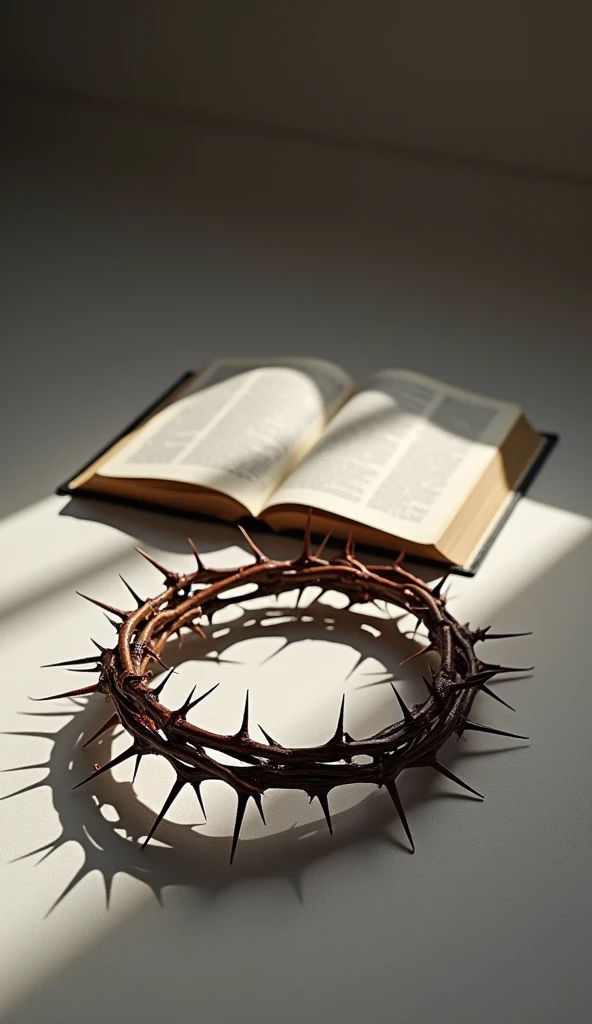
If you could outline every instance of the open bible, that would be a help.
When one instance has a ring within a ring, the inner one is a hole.
[[[305,358],[221,359],[186,377],[165,399],[105,452],[60,489],[60,493],[90,493],[234,521],[247,516],[261,520],[275,531],[302,529],[312,508],[312,532],[342,538],[350,535],[364,544],[458,565],[470,565],[491,537],[518,489],[545,449],[546,438],[533,428],[517,405],[477,395],[404,369],[384,369],[359,388],[342,368],[323,359]]]

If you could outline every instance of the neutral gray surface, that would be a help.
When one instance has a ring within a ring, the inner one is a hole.
[[[45,493],[176,374],[219,353],[308,352],[339,359],[359,377],[381,365],[404,365],[518,401],[538,425],[561,431],[563,442],[533,491],[535,500],[589,516],[592,507],[589,472],[589,193],[580,188],[389,160],[237,134],[196,132],[186,125],[9,96],[3,110],[5,152],[2,221],[4,367],[0,408],[6,452],[4,510],[17,509]],[[531,734],[533,743],[509,753],[458,757],[458,771],[488,793],[483,807],[449,795],[426,799],[424,781],[405,783],[419,850],[413,858],[386,833],[393,816],[378,797],[365,803],[362,818],[341,816],[339,843],[313,843],[312,854],[271,845],[260,861],[247,855],[230,879],[211,864],[202,878],[177,888],[169,875],[162,909],[153,898],[7,1015],[6,1024],[139,1019],[150,1023],[187,1013],[206,1021],[326,1021],[418,1024],[587,1021],[589,1016],[590,721],[592,692],[582,642],[588,630],[584,599],[591,566],[589,546],[575,549],[524,587],[514,580],[495,625],[536,628],[527,653],[538,664],[535,682],[506,684],[504,695],[519,707],[514,726]],[[493,752],[507,744],[483,741],[470,748]]]

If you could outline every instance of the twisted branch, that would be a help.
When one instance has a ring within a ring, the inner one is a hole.
[[[247,803],[252,798],[264,820],[262,797],[267,789],[300,789],[319,801],[332,833],[328,797],[332,788],[353,783],[371,783],[388,791],[414,852],[415,847],[395,783],[405,768],[430,767],[482,799],[481,795],[442,764],[437,754],[449,736],[470,730],[527,739],[476,723],[467,716],[479,691],[501,700],[486,684],[498,674],[519,669],[483,662],[475,653],[476,642],[503,636],[459,624],[446,607],[442,589],[444,579],[433,589],[404,568],[401,555],[391,565],[367,565],[357,559],[351,537],[337,558],[322,558],[326,540],[312,553],[309,519],[300,556],[284,562],[267,557],[243,529],[254,563],[234,569],[206,569],[193,542],[189,542],[196,559],[196,570],[182,574],[169,569],[137,549],[164,577],[165,589],[157,597],[144,600],[123,580],[136,605],[132,610],[120,609],[93,598],[86,598],[106,611],[119,636],[113,649],[95,643],[99,654],[53,664],[85,672],[100,672],[97,683],[52,697],[103,693],[114,706],[110,718],[88,743],[119,722],[133,738],[130,747],[78,784],[82,785],[130,758],[135,757],[134,778],[143,757],[152,754],[163,755],[175,770],[175,782],[147,837],[145,846],[183,787],[192,786],[204,811],[200,787],[206,779],[221,779],[237,793],[237,810],[230,857],[232,863]],[[163,663],[160,657],[167,640],[187,627],[205,638],[201,623],[209,622],[216,611],[236,601],[232,591],[247,584],[256,585],[257,598],[312,586],[344,592],[351,606],[380,599],[414,614],[427,629],[429,645],[417,654],[433,651],[440,656],[439,668],[424,680],[427,692],[425,702],[408,707],[392,685],[402,718],[368,738],[353,738],[345,729],[345,697],[341,704],[335,731],[323,745],[289,749],[263,731],[265,744],[250,736],[248,693],[240,728],[232,735],[218,735],[188,722],[187,714],[213,691],[195,695],[195,686],[181,707],[170,710],[160,699],[172,670],[155,686],[151,686],[151,663]],[[242,763],[228,767],[205,750],[233,756]],[[370,761],[360,764],[353,759],[366,754]]]

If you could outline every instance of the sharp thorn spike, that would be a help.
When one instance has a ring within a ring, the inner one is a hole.
[[[165,686],[170,679],[175,670],[174,668],[171,668],[164,677],[159,684],[155,687],[151,691],[153,695],[159,696],[163,690]]]
[[[393,568],[399,568],[402,564],[406,555],[406,550],[401,550],[398,554],[393,564]]]
[[[93,685],[72,690],[39,698],[31,698],[36,701],[45,701],[68,697],[80,696],[90,694],[98,691],[98,684]]]
[[[310,560],[312,556],[311,539],[312,509],[309,507],[303,538],[303,546],[299,561],[306,562]]]
[[[482,692],[494,699],[507,708],[515,713],[515,708],[510,705],[509,703],[502,699],[499,695],[483,684],[481,687]]]
[[[394,684],[391,681],[391,686],[396,697],[404,717],[404,721],[409,724],[414,723],[414,717],[411,712],[408,706],[407,706],[398,692]]]
[[[432,763],[432,765],[438,772],[451,781],[483,800],[484,796],[453,773],[436,758]]]
[[[124,585],[127,589],[136,602],[137,607],[141,607],[145,602],[124,578],[120,573],[119,577]]]
[[[101,653],[106,653],[109,649],[105,647],[100,644],[95,640],[92,638],[90,638],[92,643],[94,644]]]
[[[169,580],[173,581],[179,579],[179,574],[170,570],[155,559],[138,546],[135,546],[135,550],[165,577],[165,580]]]
[[[462,725],[463,730],[469,730],[512,738],[524,740],[528,740],[529,736],[520,735],[475,723],[467,719],[466,719]]]
[[[336,728],[334,733],[329,743],[336,742],[342,742],[344,734],[344,721],[345,703],[346,695],[343,693],[341,701]]]
[[[315,558],[319,559],[323,552],[332,535],[332,531],[328,531],[327,533],[319,545],[315,553]]]
[[[426,676],[422,673],[422,679],[431,697],[435,700],[439,700],[439,695],[432,681],[428,680]]]
[[[322,791],[314,794],[318,800],[320,804],[324,814],[330,834],[333,835],[333,830],[328,801],[328,796],[327,792]]]
[[[277,743],[269,733],[259,724],[257,725],[264,736],[270,746],[276,746],[281,747],[281,744]]]
[[[124,761],[136,752],[135,743],[130,748],[118,755],[105,765],[97,769],[90,775],[72,788],[76,789],[106,772]]]
[[[400,666],[407,664],[416,658],[422,655],[426,654],[430,652],[434,649],[432,644],[429,644],[428,646],[421,648],[400,662]]]
[[[188,542],[194,556],[196,560],[197,566],[199,572],[202,572],[206,569],[202,561],[197,548],[194,542],[191,538],[188,538]]]
[[[119,721],[119,717],[117,714],[113,714],[104,725],[99,728],[83,745],[83,748],[87,747],[91,743]]]
[[[262,804],[262,794],[258,793],[254,793],[252,796],[255,803],[259,812],[261,819],[264,825],[266,825],[266,822]]]
[[[472,687],[483,688],[484,684],[494,677],[497,673],[492,670],[476,673],[467,677],[467,679],[460,683],[453,683],[450,688],[453,690],[460,690],[474,688]]]
[[[385,783],[386,788],[390,795],[406,834],[411,848],[411,852],[415,854],[415,846],[403,807],[396,787],[395,780]]]
[[[142,844],[141,849],[144,849],[152,837],[158,826],[174,801],[185,784],[185,781],[177,778],[174,783],[146,838]]]
[[[255,543],[244,528],[239,524],[237,524],[239,529],[255,558],[255,561],[260,563],[268,561],[267,557]]]
[[[234,857],[247,802],[249,796],[241,792],[237,792],[237,809],[230,856],[230,864],[233,863]]]
[[[77,595],[102,609],[107,612],[119,616],[123,621],[128,617],[129,612],[121,609],[95,598],[89,596],[80,592],[76,591]]]
[[[431,587],[431,592],[433,597],[440,598],[441,593],[443,588],[447,581],[449,577],[448,575],[444,575],[432,589]]]
[[[84,657],[46,664],[41,666],[42,668],[55,667],[65,667],[95,663],[95,664],[99,662],[99,658],[94,655]]]
[[[146,647],[146,651],[152,659],[158,662],[163,668],[167,669],[170,667],[164,663],[159,654],[150,647]]]
[[[481,662],[484,671],[492,671],[494,674],[519,673],[529,672],[534,670],[534,665],[522,667],[512,666],[505,666],[500,664],[496,664]]]
[[[353,537],[353,532],[350,532],[346,541],[344,551],[344,557],[349,560],[351,559],[355,559],[355,543]]]
[[[101,665],[97,664],[97,665],[93,667],[79,668],[71,667],[67,668],[67,671],[80,674],[89,673],[93,673],[101,670]]]
[[[141,759],[143,755],[141,752],[136,755],[136,761],[133,772],[132,780],[132,784],[135,782],[139,767]]]
[[[237,738],[244,738],[248,737],[249,702],[249,692],[247,689],[245,700],[243,715],[240,727],[236,735]]]
[[[173,717],[180,717],[184,718],[191,706],[192,699],[196,689],[196,686],[194,686],[185,701],[180,708],[173,712]]]
[[[515,638],[533,635],[532,631],[505,633],[491,633],[490,631],[491,627],[486,627],[484,628],[473,630],[473,637],[475,641],[479,641],[495,639],[504,639]]]
[[[194,790],[197,798],[205,820],[207,820],[207,817],[201,792],[201,781],[191,783]]]
[[[204,693],[194,700],[190,702],[187,708],[187,713],[190,711],[201,702],[215,690],[221,684],[216,683],[209,689]],[[193,691],[195,693],[195,687]]]

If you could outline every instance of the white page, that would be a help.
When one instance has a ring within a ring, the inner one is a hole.
[[[338,412],[322,438],[274,495],[274,504],[306,504],[418,543],[432,543],[437,539],[496,452],[521,412],[516,405],[478,396],[412,372],[391,370],[380,372]]]
[[[341,368],[324,360],[295,358],[291,359],[226,359],[215,362],[200,375],[191,391],[158,414],[100,468],[99,474],[108,477],[169,480],[215,488],[241,502],[255,515],[259,512],[282,479],[320,436],[327,421],[353,389],[353,381]]]

